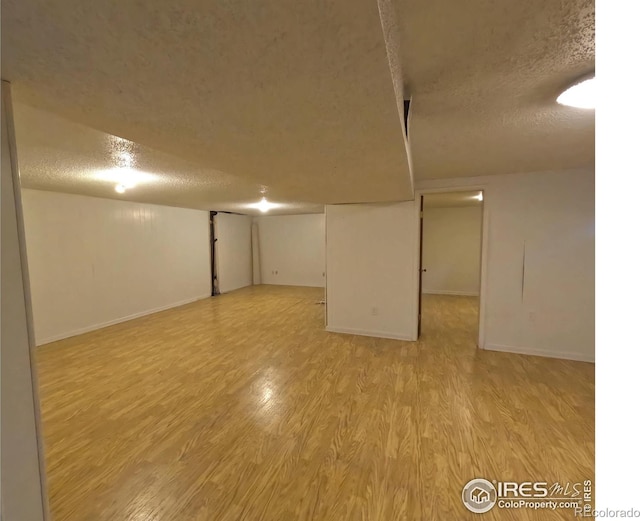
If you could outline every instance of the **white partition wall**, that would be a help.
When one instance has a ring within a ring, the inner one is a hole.
[[[248,286],[253,284],[252,227],[252,216],[223,213],[219,212],[215,217],[216,255],[218,286],[220,293],[224,293]]]
[[[258,229],[260,253],[261,282],[265,284],[272,284],[323,287],[325,283],[325,214],[305,214],[307,215],[263,216],[256,218]]]
[[[568,172],[523,176],[506,179],[489,194],[490,222],[487,282],[489,286],[487,308],[487,329],[486,348],[593,361],[595,350],[595,207],[595,186],[593,172]]]
[[[332,331],[380,337],[413,340],[417,339],[419,283],[419,203],[412,201],[403,203],[334,205],[326,207],[327,245],[327,330]]]
[[[595,182],[593,169],[554,171],[475,178],[436,180],[422,183],[417,189],[430,190],[484,188],[485,219],[483,232],[486,264],[481,299],[482,348],[579,360],[594,361],[595,352]]]
[[[42,344],[210,296],[209,212],[114,200],[24,189],[23,195],[27,249],[32,289],[36,342]]]

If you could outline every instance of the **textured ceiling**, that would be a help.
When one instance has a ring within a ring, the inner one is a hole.
[[[423,208],[459,207],[474,206],[481,206],[483,202],[476,197],[482,192],[476,191],[470,191],[448,192],[424,194],[423,197]]]
[[[594,164],[594,111],[565,107],[554,103],[558,94],[577,78],[595,69],[594,0],[457,0],[396,0],[400,27],[401,57],[406,92],[412,96],[412,111],[409,128],[415,180],[432,178],[474,176],[580,167]]]
[[[409,199],[414,194],[401,119],[377,2],[369,0],[312,2],[285,0],[276,2],[192,0],[184,3],[165,0],[125,2],[72,0],[2,0],[2,78],[12,83],[14,99],[82,124],[179,157],[248,182],[266,186],[288,200],[315,203],[331,203]]]
[[[324,211],[324,205],[286,201],[278,190],[246,181],[236,176],[217,171],[189,161],[139,145],[67,120],[47,112],[14,102],[14,116],[17,142],[20,148],[19,157],[22,185],[27,188],[47,190],[208,210],[218,210],[259,215],[260,211],[248,206],[258,201],[263,190],[270,201],[283,204],[270,213],[308,213]],[[138,185],[122,194],[116,193],[114,189],[119,180],[126,182],[129,175],[139,180]],[[120,156],[125,151],[132,160],[133,173],[117,170],[122,166]]]
[[[20,163],[25,186],[197,208],[243,211],[265,191],[270,200],[290,203],[277,212],[318,211],[323,203],[404,200],[412,197],[412,179],[474,176],[592,166],[594,162],[594,111],[557,106],[555,97],[575,79],[594,71],[594,0],[463,0],[382,0],[253,2],[249,0],[122,2],[70,0],[2,0],[2,77],[13,84]],[[121,196],[94,175],[113,164],[114,135],[133,141],[137,168],[156,176]],[[412,97],[408,151],[399,114],[403,95]]]

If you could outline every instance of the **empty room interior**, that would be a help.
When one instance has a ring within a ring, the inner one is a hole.
[[[595,260],[595,109],[588,95],[595,79],[594,1],[483,0],[467,5],[445,0],[351,0],[347,2],[103,2],[8,0],[2,2],[2,518],[7,521],[362,520],[551,519],[574,519],[572,507],[588,504],[595,475]],[[548,495],[560,504],[545,510],[503,507],[514,494],[502,482],[532,482],[578,486],[580,496]]]

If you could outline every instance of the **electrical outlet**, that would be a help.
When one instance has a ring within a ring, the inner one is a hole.
[[[378,307],[372,307],[371,310],[371,315],[374,316],[378,316],[379,312],[379,311]]]

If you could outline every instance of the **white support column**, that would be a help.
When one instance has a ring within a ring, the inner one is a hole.
[[[0,193],[1,199],[0,272],[0,339],[1,361],[0,385],[1,446],[0,485],[1,518],[6,521],[45,521],[49,518],[40,427],[38,392],[34,359],[34,339],[21,203],[19,179],[13,123],[11,94],[9,82],[2,81],[2,108],[1,115],[2,153]]]
[[[253,278],[253,285],[261,285],[261,270],[259,236],[259,227],[258,223],[254,220],[252,224],[252,256]]]

